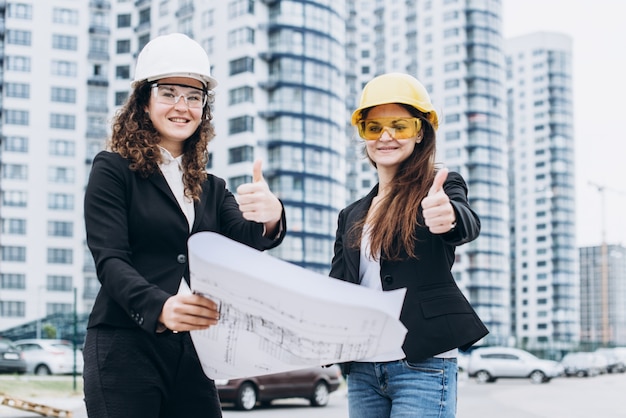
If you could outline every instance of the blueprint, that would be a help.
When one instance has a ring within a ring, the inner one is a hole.
[[[403,343],[407,328],[398,320],[406,290],[402,289],[386,292],[382,292],[334,279],[305,269],[211,232],[202,232],[192,236],[188,241],[191,288],[186,290],[202,294],[219,304],[220,323],[205,330],[190,332],[205,374],[213,379],[228,379],[260,375],[361,359],[397,350]]]

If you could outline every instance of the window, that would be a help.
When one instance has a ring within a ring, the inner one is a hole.
[[[254,118],[251,116],[246,115],[246,116],[237,117],[235,118],[229,119],[229,134],[234,134],[244,132],[253,132],[253,126]]]
[[[144,35],[143,35],[138,38],[138,50],[140,51],[150,40],[150,35],[148,34]]]
[[[229,66],[230,71],[229,72],[230,75],[233,75],[246,72],[254,72],[254,59],[250,57],[244,57],[234,60],[230,61]]]
[[[147,8],[140,11],[139,12],[139,25],[146,24],[150,23],[151,12],[151,8]]]
[[[26,235],[26,219],[10,218],[4,219],[4,217],[1,221],[1,230],[3,234],[16,235]]]
[[[69,140],[55,139],[51,139],[49,142],[49,154],[57,156],[66,156],[70,157],[75,155],[75,143]]]
[[[459,69],[459,62],[452,62],[444,64],[444,71],[447,72],[455,71]]]
[[[228,34],[227,43],[228,41],[228,47],[231,48],[241,45],[248,44],[254,44],[255,37],[255,33],[253,28],[248,27],[244,27],[242,28],[238,28],[231,31]]]
[[[0,288],[5,289],[25,289],[25,283],[26,279],[25,274],[11,273],[2,273],[0,276]]]
[[[446,124],[449,123],[459,122],[460,120],[460,114],[456,113],[452,114],[449,114],[445,115],[445,122]]]
[[[73,130],[75,129],[75,116],[66,114],[54,114],[54,113],[50,115],[50,128],[58,129]]]
[[[447,38],[454,37],[459,35],[459,29],[457,28],[450,28],[452,29],[448,29],[444,30],[443,37],[444,35],[444,39]]]
[[[8,17],[18,19],[32,20],[32,5],[23,3],[15,3],[9,2],[7,5],[7,13]]]
[[[21,301],[8,301],[0,301],[0,316],[5,317],[25,317],[25,302]]]
[[[254,14],[254,0],[234,0],[229,2],[228,7],[228,15],[229,19],[233,19],[245,14]]]
[[[74,182],[74,169],[70,167],[50,167],[48,170],[48,180],[53,183],[61,183],[70,184]]]
[[[8,44],[22,45],[27,46],[31,45],[31,31],[13,30],[7,30],[6,40]]]
[[[117,26],[118,28],[122,28],[131,27],[131,14],[120,14],[118,15],[117,16]]]
[[[253,161],[254,148],[248,144],[243,146],[237,147],[229,149],[229,158],[228,162],[231,164],[248,161]]]
[[[18,110],[8,109],[4,111],[4,119],[6,124],[28,126],[29,124],[29,112],[24,110]]]
[[[0,246],[1,259],[2,261],[19,262],[26,262],[26,247],[18,246]]]
[[[78,47],[78,41],[76,36],[59,35],[53,34],[52,39],[52,49],[69,50],[76,51]]]
[[[26,98],[24,99],[30,98],[30,85],[25,83],[6,83],[5,85],[6,97],[22,98]]]
[[[119,92],[115,92],[115,96],[114,100],[115,102],[115,106],[119,106],[123,105],[128,97],[128,91],[123,91]]]
[[[76,103],[76,89],[72,88],[51,87],[51,102],[72,103]]]
[[[78,11],[73,9],[59,8],[53,8],[53,14],[52,19],[53,23],[58,23],[68,25],[66,24],[73,25],[78,25],[79,19]]]
[[[249,86],[241,87],[229,90],[229,105],[233,105],[238,103],[249,102],[254,102],[253,97],[254,89]]]
[[[130,45],[130,40],[118,40],[116,44],[116,52],[117,54],[121,54],[130,53],[131,43]]]
[[[47,253],[47,262],[50,264],[72,264],[73,254],[72,249],[54,248],[48,248]]]
[[[49,193],[48,196],[48,209],[59,210],[74,210],[74,196],[70,194],[56,193]]]
[[[74,62],[53,60],[51,63],[51,74],[54,75],[66,77],[77,77],[77,64]]]
[[[2,200],[2,205],[9,207],[27,207],[27,193],[24,191],[9,190],[9,191],[4,190],[1,192]]]
[[[92,37],[89,41],[89,49],[90,53],[93,53],[103,55],[108,55],[108,46],[109,48],[108,40],[104,38],[100,38]]]
[[[448,89],[459,87],[460,83],[459,79],[450,79],[445,81],[444,86],[447,90]]]
[[[202,13],[201,24],[203,29],[206,28],[212,27],[214,23],[214,14],[215,14],[213,9],[209,10]]]
[[[31,72],[31,61],[30,57],[22,56],[6,56],[6,62],[7,70],[25,72]]]
[[[129,79],[130,77],[130,67],[127,65],[123,65],[121,66],[116,66],[115,70],[116,72],[116,79]]]
[[[28,138],[19,136],[6,136],[2,142],[2,147],[4,151],[11,152],[15,152],[24,153],[28,152]]]
[[[27,180],[28,175],[28,169],[27,165],[23,164],[4,164],[1,168],[2,179],[21,180]]]
[[[70,291],[73,289],[72,282],[72,277],[63,275],[48,275],[46,279],[46,290],[51,291]]]
[[[68,221],[48,221],[48,236],[65,237],[73,237],[73,223]]]
[[[72,304],[66,303],[47,303],[46,306],[46,314],[48,315],[59,314],[66,314],[71,313],[73,312],[73,308]]]

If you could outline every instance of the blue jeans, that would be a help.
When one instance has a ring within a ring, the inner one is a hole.
[[[350,418],[428,418],[454,418],[456,413],[457,397],[457,376],[458,370],[456,358],[430,358],[416,363],[410,363],[405,360],[377,363],[351,363],[349,373],[347,377]]]

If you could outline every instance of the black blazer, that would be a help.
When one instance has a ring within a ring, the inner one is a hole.
[[[155,332],[163,305],[168,298],[177,292],[182,276],[189,283],[187,241],[191,234],[201,231],[213,231],[260,250],[273,248],[281,242],[286,231],[284,210],[282,217],[282,231],[276,239],[263,238],[263,225],[244,219],[233,195],[226,189],[224,180],[210,174],[203,185],[200,201],[195,203],[195,220],[190,233],[187,220],[160,170],[145,179],[129,169],[130,161],[115,153],[102,151],[94,159],[84,199],[84,211],[88,245],[92,253],[101,287],[89,318],[88,328],[103,324],[118,327],[140,327],[148,332]]]
[[[455,211],[457,223],[453,230],[445,234],[437,235],[430,233],[427,227],[417,227],[414,249],[417,258],[410,258],[403,252],[401,261],[391,261],[382,256],[380,264],[383,291],[406,287],[407,291],[400,318],[408,331],[402,348],[408,361],[418,361],[455,348],[467,349],[489,332],[458,287],[450,271],[455,259],[455,247],[473,240],[478,236],[480,229],[480,219],[469,206],[467,199],[467,185],[458,173],[450,172],[443,187]],[[330,276],[360,285],[359,272],[360,250],[350,245],[347,234],[351,227],[366,216],[372,201],[378,192],[378,184],[367,196],[350,205],[340,212]]]

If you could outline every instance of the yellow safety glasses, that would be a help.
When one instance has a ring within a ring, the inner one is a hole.
[[[421,128],[421,121],[418,117],[405,118],[389,117],[387,118],[382,118],[361,120],[357,124],[357,126],[360,137],[366,140],[378,140],[382,135],[385,128],[394,139],[407,139],[417,136]]]

